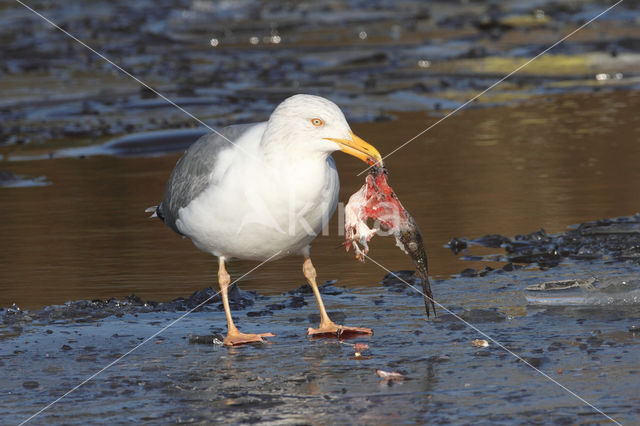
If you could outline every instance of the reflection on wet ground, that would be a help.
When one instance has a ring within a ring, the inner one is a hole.
[[[455,121],[435,127],[424,140],[418,140],[389,158],[390,182],[420,226],[426,241],[432,275],[446,277],[468,267],[484,267],[482,263],[461,264],[444,245],[454,236],[478,237],[489,232],[514,235],[542,228],[549,232],[563,231],[567,225],[595,218],[635,213],[640,202],[636,184],[640,179],[636,161],[640,156],[638,144],[638,92],[627,91],[602,94],[537,97],[519,105],[463,111],[455,117]],[[4,219],[0,225],[4,243],[1,247],[0,307],[16,303],[27,308],[78,299],[123,297],[131,293],[156,300],[168,300],[214,284],[215,260],[199,251],[143,212],[145,208],[158,202],[177,155],[153,157],[125,157],[103,156],[8,163],[14,173],[30,176],[46,175],[52,186],[2,190],[0,196]],[[373,286],[380,280],[380,270],[373,264],[360,265],[338,247],[343,241],[336,214],[329,226],[329,235],[319,237],[313,244],[313,254],[321,279],[338,279],[347,286]],[[424,113],[402,113],[396,121],[356,125],[356,132],[386,153],[436,119]],[[262,267],[246,279],[242,286],[269,294],[293,288],[303,282],[299,258],[288,258]],[[371,255],[390,269],[409,269],[412,265],[388,237],[374,240]],[[341,201],[362,185],[362,164],[339,154],[335,155],[342,181]],[[254,264],[240,261],[230,264],[237,275],[251,268]]]
[[[215,276],[216,261],[144,214],[144,209],[158,202],[179,152],[203,132],[193,121],[9,0],[0,2],[0,217],[0,306],[18,305],[2,311],[0,363],[2,369],[0,414],[8,423],[21,421],[163,327],[208,295]],[[545,294],[527,305],[525,287],[558,280],[636,281],[635,248],[627,247],[620,257],[612,250],[597,258],[553,258],[554,237],[535,248],[536,264],[518,270],[517,263],[528,264],[533,254],[514,251],[500,258],[488,238],[454,257],[447,244],[454,237],[476,238],[491,232],[511,237],[543,228],[546,236],[592,219],[634,214],[640,204],[639,177],[640,29],[636,3],[624,3],[387,160],[392,186],[419,224],[426,243],[437,300],[624,424],[636,418],[638,311],[634,304],[574,307],[544,306]],[[308,294],[282,294],[302,284],[301,259],[289,258],[263,266],[242,281],[234,309],[243,331],[275,331],[270,344],[229,350],[211,344],[225,323],[216,300],[151,341],[47,412],[46,422],[85,423],[87,417],[111,423],[136,421],[337,422],[511,422],[599,422],[605,419],[493,344],[483,349],[471,347],[471,340],[483,337],[438,307],[439,318],[425,322],[421,296],[390,278],[371,261],[363,266],[344,253],[337,216],[312,248],[321,280],[338,280],[325,297],[330,312],[344,324],[372,327],[376,332],[359,360],[348,342],[304,339],[304,330],[317,322],[315,305]],[[343,107],[356,132],[386,154],[608,6],[599,2],[461,2],[407,2],[382,8],[374,2],[310,2],[110,1],[54,3],[36,0],[30,4],[213,126],[266,119],[273,106],[292,93],[305,92],[327,96]],[[390,238],[375,238],[370,255],[392,271],[413,267]],[[337,153],[342,202],[362,184],[362,164]],[[382,381],[375,370],[402,372],[407,381]],[[231,275],[238,276],[256,264],[239,261],[230,264]]]

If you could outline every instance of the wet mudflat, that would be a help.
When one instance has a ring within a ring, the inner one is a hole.
[[[324,286],[325,300],[333,317],[346,324],[373,327],[375,335],[341,342],[334,339],[309,340],[303,333],[318,320],[312,294],[302,291],[266,297],[244,293],[234,312],[243,330],[277,333],[268,343],[228,349],[213,343],[224,331],[224,316],[218,301],[192,313],[50,408],[36,423],[65,423],[151,421],[192,422],[358,422],[519,422],[600,423],[606,419],[492,342],[485,348],[472,347],[472,340],[487,338],[439,307],[437,319],[425,320],[421,296],[396,279],[388,276],[379,288],[344,289],[334,285]],[[640,313],[637,304],[547,308],[527,306],[522,293],[525,286],[546,280],[596,275],[639,274],[638,266],[578,262],[543,271],[532,268],[468,278],[449,279],[437,282],[438,299],[443,305],[622,423],[633,423],[638,416],[637,387]],[[42,317],[33,321],[19,313],[4,313],[6,326],[0,357],[3,368],[1,416],[7,423],[16,423],[29,416],[185,313],[181,311],[160,311],[131,300],[139,309],[97,320],[88,318],[87,311],[51,319]],[[400,372],[406,380],[385,380],[375,375],[377,370]],[[353,343],[365,343],[370,347],[354,357]],[[96,307],[91,313],[99,313],[105,307]]]
[[[637,277],[640,272],[636,259],[619,258],[619,252],[635,246],[637,216],[582,224],[567,232],[547,236],[541,231],[509,238],[493,234],[470,241],[456,239],[449,244],[467,254],[476,244],[521,255],[535,249],[537,256],[495,269],[487,267],[480,271],[466,269],[457,277],[437,281],[438,317],[427,320],[423,313],[422,296],[408,285],[420,286],[412,270],[389,273],[376,287],[347,289],[329,281],[320,287],[333,319],[339,322],[374,328],[375,335],[347,340],[305,337],[305,329],[320,321],[309,285],[277,295],[267,296],[233,287],[231,306],[244,331],[277,333],[265,343],[229,348],[223,347],[224,315],[219,295],[211,287],[169,302],[146,301],[134,295],[121,299],[78,301],[26,312],[14,306],[2,311],[3,329],[0,363],[7,370],[0,390],[5,396],[0,413],[8,422],[21,422],[107,365],[108,369],[46,411],[36,422],[85,423],[88,417],[107,423],[119,421],[329,423],[430,422],[510,422],[601,423],[605,418],[532,368],[540,370],[623,424],[634,422],[640,412],[636,403],[638,366],[636,353],[640,344],[640,295]],[[526,289],[550,282],[564,282],[589,279],[592,291],[568,294],[571,299],[530,298]],[[568,256],[568,244],[590,251],[600,256]],[[554,240],[558,255],[551,264],[539,247],[548,247]],[[400,374],[394,378],[380,377],[379,370]]]
[[[338,323],[374,328],[373,337],[344,341],[305,338],[305,329],[318,323],[313,295],[295,289],[302,285],[301,260],[293,257],[262,267],[239,283],[243,291],[234,293],[233,310],[242,331],[277,333],[267,344],[230,349],[217,345],[225,323],[218,298],[157,335],[153,335],[214,294],[215,261],[143,214],[145,208],[158,202],[179,152],[205,131],[190,119],[113,70],[12,2],[1,2],[0,100],[0,315],[0,415],[4,423],[19,423],[149,338],[147,342],[35,419],[34,423],[229,422],[319,423],[475,422],[599,423],[607,420],[489,340],[489,347],[473,347],[472,340],[487,338],[439,306],[437,319],[426,320],[421,296],[371,262],[361,266],[339,247],[344,238],[337,217],[314,243],[312,254],[322,280],[338,280],[323,289],[329,312]],[[623,424],[638,418],[639,332],[637,238],[640,171],[638,9],[627,1],[386,161],[392,185],[421,228],[428,250],[436,300]],[[382,12],[375,4],[247,2],[99,2],[35,3],[31,4],[213,126],[263,120],[282,98],[301,91],[330,97],[344,109],[355,131],[386,154],[605,8],[601,2],[559,3],[502,2],[496,5],[407,2]],[[412,267],[390,238],[375,238],[370,256],[392,270]],[[336,154],[342,182],[341,202],[362,185],[361,165]],[[527,287],[561,281],[591,281],[596,290],[569,289],[567,294],[527,291]],[[229,270],[235,278],[256,265],[234,261]],[[406,380],[384,380],[376,370],[401,373]],[[353,343],[370,346],[356,358]]]

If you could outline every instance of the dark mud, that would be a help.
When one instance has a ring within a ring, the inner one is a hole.
[[[48,306],[41,310],[24,310],[15,304],[8,308],[2,310],[2,319],[5,325],[21,327],[33,323],[39,325],[65,324],[77,322],[89,322],[112,316],[121,317],[125,315],[134,315],[152,312],[176,312],[192,310],[210,310],[219,311],[223,310],[221,295],[210,286],[202,290],[197,291],[187,298],[177,298],[169,302],[145,301],[133,294],[121,300],[114,298],[107,300],[85,300],[69,302],[63,305]],[[229,302],[233,309],[241,309],[253,305],[256,299],[260,297],[256,292],[242,291],[235,285],[229,292]]]
[[[448,244],[454,254],[463,253],[473,246],[504,249],[505,254],[501,255],[467,256],[475,260],[481,259],[510,262],[504,267],[508,269],[518,266],[512,264],[534,264],[542,268],[548,268],[557,266],[567,259],[578,260],[605,260],[609,262],[628,262],[640,265],[640,213],[633,216],[599,220],[582,223],[563,233],[548,234],[542,229],[528,234],[518,235],[512,238],[494,234],[470,240],[463,238],[453,238]],[[461,272],[461,276],[474,276],[477,271],[466,269]]]
[[[63,305],[56,305],[48,306],[40,310],[24,310],[15,304],[7,308],[0,309],[4,326],[21,327],[29,324],[42,325],[57,325],[75,323],[90,322],[112,316],[121,317],[125,315],[134,315],[155,312],[210,311],[223,311],[222,298],[219,291],[215,290],[211,287],[206,287],[185,298],[180,297],[168,302],[145,301],[133,294],[121,300],[114,298],[106,300],[84,300],[68,302]],[[267,305],[265,310],[247,312],[248,316],[272,315],[273,311],[288,308],[297,308],[307,305],[303,295],[309,295],[313,294],[311,287],[306,283],[301,288],[287,292],[288,300],[275,304]],[[232,310],[245,309],[255,304],[257,300],[266,299],[254,291],[243,291],[235,284],[229,291],[229,302]],[[318,287],[323,295],[341,295],[345,290],[334,286],[335,281],[329,281]]]
[[[544,271],[524,269],[505,274],[443,280],[434,284],[438,299],[448,310],[438,307],[438,317],[427,321],[422,308],[422,296],[388,275],[379,288],[347,290],[329,282],[322,288],[332,317],[345,324],[373,327],[374,336],[345,341],[307,338],[304,330],[318,321],[315,300],[306,287],[277,296],[261,297],[238,290],[233,313],[242,330],[277,334],[266,343],[229,349],[218,344],[225,330],[224,315],[216,301],[199,309],[159,334],[155,334],[212,293],[208,288],[183,300],[160,305],[129,297],[114,311],[114,301],[78,302],[28,313],[5,310],[0,362],[4,371],[0,412],[5,422],[17,424],[110,363],[116,363],[36,418],[37,423],[85,424],[87,416],[98,422],[294,422],[365,423],[430,422],[476,422],[479,417],[491,422],[602,422],[604,418],[489,340],[489,347],[473,347],[473,339],[488,339],[464,323],[469,322],[622,423],[632,422],[640,413],[634,398],[637,390],[638,306],[582,307],[528,307],[521,293],[526,286],[568,273],[557,269]],[[604,263],[579,262],[571,268],[571,275],[620,271]],[[380,379],[376,370],[399,372],[407,379],[402,381]],[[353,344],[362,342],[369,347],[356,356]],[[411,271],[397,272],[404,280],[412,280]],[[51,311],[64,312],[60,321],[48,315]],[[465,286],[466,300],[457,298],[460,286]],[[636,266],[627,265],[627,273],[640,273]]]

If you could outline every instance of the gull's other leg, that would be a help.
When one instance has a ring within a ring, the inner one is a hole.
[[[228,327],[228,332],[223,342],[226,346],[232,346],[255,342],[261,342],[263,341],[262,337],[271,337],[275,335],[271,333],[251,334],[241,333],[234,324],[231,314],[228,296],[228,290],[231,281],[230,276],[226,270],[224,257],[219,257],[219,263],[218,280],[222,294],[223,304],[226,316]]]

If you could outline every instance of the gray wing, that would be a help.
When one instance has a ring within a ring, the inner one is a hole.
[[[215,166],[221,152],[235,148],[230,142],[217,134],[212,133],[201,137],[187,149],[185,153],[178,161],[168,180],[163,200],[156,210],[157,216],[168,226],[180,234],[176,226],[179,209],[186,206],[209,186],[209,177]],[[224,128],[220,133],[230,140],[234,142],[246,131],[256,124],[250,124],[235,125]]]

